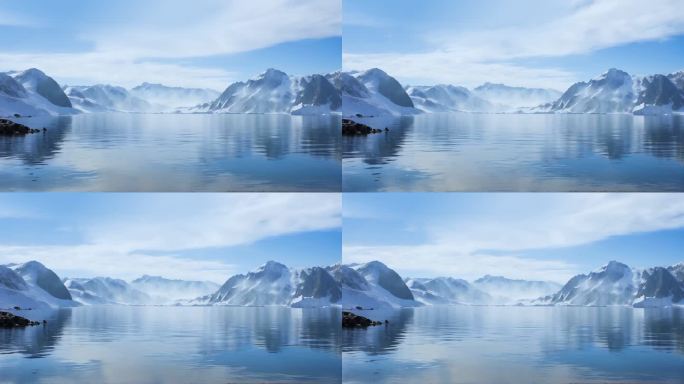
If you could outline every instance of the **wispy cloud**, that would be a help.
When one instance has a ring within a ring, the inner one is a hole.
[[[259,49],[290,41],[337,36],[341,35],[341,5],[339,1],[321,0],[211,0],[195,3],[178,0],[168,1],[154,1],[146,6],[150,12],[142,9],[129,19],[86,34],[82,37],[94,39],[97,52],[115,52],[120,55],[139,58],[148,57],[185,58],[237,53]],[[168,11],[158,12],[160,8]]]
[[[88,83],[110,83],[126,86],[136,85],[143,81],[160,82],[178,86],[195,86],[222,88],[235,79],[233,74],[220,68],[190,64],[189,59],[208,58],[257,50],[288,42],[337,36],[341,36],[341,6],[338,0],[207,0],[199,2],[153,0],[135,4],[126,2],[131,9],[119,9],[127,6],[114,2],[102,2],[100,6],[115,12],[123,12],[125,17],[112,17],[96,25],[91,25],[85,20],[73,19],[71,28],[77,30],[79,41],[89,43],[94,49],[82,52],[56,53],[40,53],[18,50],[0,55],[3,70],[37,67],[60,79],[82,79]],[[21,20],[21,15],[4,17],[0,13],[0,23]],[[277,58],[274,58],[273,66],[277,66]]]
[[[345,262],[365,262],[378,259],[402,270],[429,276],[448,275],[469,278],[474,278],[487,274],[499,274],[516,278],[552,279],[561,282],[576,273],[583,272],[572,260],[557,260],[542,257],[534,258],[523,255],[530,250],[548,250],[583,245],[618,236],[684,227],[684,200],[677,194],[565,194],[561,195],[542,195],[532,207],[528,204],[515,208],[523,201],[517,201],[515,195],[491,196],[492,210],[484,210],[480,216],[462,218],[456,213],[451,217],[436,217],[423,226],[428,238],[423,244],[403,246],[387,245],[345,244],[343,257]]]
[[[236,268],[232,263],[222,260],[209,260],[185,258],[179,255],[154,255],[146,253],[131,253],[122,249],[112,248],[102,243],[92,245],[66,246],[0,246],[0,264],[13,263],[21,263],[31,260],[38,260],[49,268],[58,272],[61,277],[91,277],[102,276],[120,278],[127,280],[131,280],[144,274],[153,275],[159,275],[170,278],[213,281],[217,283],[222,283],[231,275],[246,272]]]
[[[249,244],[265,238],[303,232],[335,228],[341,225],[340,201],[338,196],[310,194],[264,194],[230,195],[217,194],[204,196],[198,201],[193,201],[192,207],[168,207],[169,202],[163,200],[158,204],[146,202],[134,216],[129,212],[123,215],[96,221],[97,227],[90,226],[85,229],[85,236],[93,243],[130,251],[137,250],[153,250],[174,251],[198,248],[235,246]],[[154,220],[131,221],[131,217],[143,217],[154,214]]]
[[[425,39],[430,45],[425,52],[407,54],[403,52],[388,52],[373,54],[358,54],[350,52],[344,55],[344,68],[349,69],[361,69],[379,66],[402,78],[421,79],[427,82],[449,82],[471,86],[487,81],[504,82],[530,86],[549,86],[562,89],[574,81],[573,74],[558,68],[542,68],[516,64],[515,60],[544,57],[559,57],[593,52],[601,49],[630,43],[663,39],[684,33],[684,13],[680,12],[681,4],[676,0],[654,0],[645,5],[641,0],[596,0],[592,1],[578,1],[567,13],[552,19],[526,25],[487,30],[460,31],[456,33],[428,31]]]
[[[200,87],[220,90],[229,83],[238,80],[234,73],[216,68],[210,68],[153,61],[140,61],[136,58],[124,57],[107,53],[74,53],[52,54],[0,54],[0,60],[5,70],[18,70],[30,67],[38,68],[50,75],[61,79],[64,84],[75,85],[102,84],[112,84],[130,87],[146,82],[159,83],[176,86],[195,87]],[[80,83],[86,80],[86,84]]]
[[[91,215],[84,217],[51,217],[52,220],[64,221],[71,231],[77,231],[82,241],[74,245],[37,244],[25,246],[0,246],[0,264],[37,260],[65,274],[81,276],[99,276],[104,275],[122,278],[131,278],[145,274],[163,275],[168,277],[222,281],[231,274],[239,272],[234,266],[241,256],[228,254],[223,258],[201,257],[202,250],[250,245],[258,241],[285,235],[332,229],[341,227],[341,208],[339,196],[324,194],[205,194],[201,196],[187,195],[162,195],[120,196],[112,199],[100,198]],[[191,257],[186,251],[195,250]],[[278,259],[279,255],[274,254],[272,259]]]

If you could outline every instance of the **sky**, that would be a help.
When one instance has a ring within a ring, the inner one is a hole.
[[[431,277],[446,276],[473,280],[488,274],[520,279],[553,281],[564,284],[572,276],[598,269],[613,259],[635,268],[673,265],[684,261],[684,197],[680,194],[602,194],[586,193],[554,194],[496,193],[486,194],[412,193],[372,194],[344,194],[343,199],[343,263],[363,263],[379,259],[404,277]]]
[[[62,277],[90,277],[103,276],[131,280],[144,274],[190,280],[205,280],[223,283],[233,274],[251,272],[271,259],[294,268],[333,265],[341,260],[341,200],[338,194],[279,194],[275,193],[241,194],[109,194],[105,193],[83,194],[58,193],[40,194],[13,193],[0,195],[0,264],[21,263],[36,259]]]
[[[575,82],[595,78],[610,68],[619,68],[636,75],[684,71],[684,14],[680,0],[479,0],[424,0],[417,6],[414,0],[345,0],[343,12],[343,66],[345,70],[363,70],[374,67],[382,68],[405,84],[426,85],[445,83],[474,87],[486,82],[503,83],[515,86],[554,88],[563,91]]]
[[[106,1],[71,0],[0,0],[0,71],[19,70],[36,67],[53,77],[61,84],[88,85],[103,83],[132,87],[144,82],[161,83],[171,86],[200,87],[224,90],[231,82],[251,78],[273,66],[293,75],[334,72],[341,68],[341,0],[128,0]]]

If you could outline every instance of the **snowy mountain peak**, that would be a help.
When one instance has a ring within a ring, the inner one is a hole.
[[[618,261],[612,260],[598,270],[599,273],[604,272],[610,275],[615,276],[621,276],[629,272],[631,273],[631,268],[625,264]]]
[[[672,274],[670,268],[656,267],[643,272],[643,281],[639,287],[634,304],[635,307],[658,307],[667,306],[684,301],[684,282],[678,280],[676,276]]]
[[[631,78],[631,76],[626,72],[622,70],[615,68],[610,68],[599,77],[599,79],[620,79]]]
[[[16,72],[11,74],[18,82],[22,84],[25,89],[36,93],[41,96],[54,105],[60,107],[69,108],[73,107],[69,99],[64,93],[59,85],[55,80],[48,76],[43,72],[35,68],[31,68],[22,72]]]
[[[288,267],[281,263],[272,260],[267,262],[258,268],[259,271],[274,272],[278,272],[287,271]]]
[[[270,261],[260,267],[256,271],[232,276],[213,294],[198,298],[191,302],[216,305],[232,305],[251,306],[274,305],[290,305],[296,307],[315,307],[328,306],[337,302],[341,297],[340,286],[325,268],[315,267],[299,271],[291,270],[286,266],[276,261]]]
[[[385,72],[377,68],[372,68],[358,75],[357,78],[361,80],[369,90],[374,91],[381,95],[397,106],[407,108],[414,108],[413,102],[399,82],[394,78],[390,76]]]
[[[30,261],[23,264],[18,264],[10,266],[10,268],[23,278],[26,283],[30,285],[34,285],[40,288],[55,298],[63,300],[71,300],[72,298],[70,294],[58,276],[52,271],[39,262],[35,261]]]
[[[475,279],[475,283],[496,282],[505,282],[514,281],[516,280],[509,279],[502,276],[501,276],[486,275],[482,277],[476,280]]]
[[[265,71],[259,75],[259,78],[275,79],[279,79],[288,78],[288,75],[284,72],[277,69],[271,68],[270,68]]]
[[[414,300],[414,296],[401,277],[393,270],[384,264],[378,261],[371,261],[371,262],[358,266],[355,268],[369,283],[376,284],[394,296],[404,300]]]

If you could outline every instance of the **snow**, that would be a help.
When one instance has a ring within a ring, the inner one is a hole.
[[[211,102],[218,98],[221,93],[210,89],[171,87],[160,84],[144,83],[130,90],[130,94],[151,104],[157,106],[160,111],[175,111],[179,109],[198,105]]]
[[[42,264],[35,262],[30,262],[22,264],[16,264],[5,266],[0,266],[0,308],[10,308],[17,306],[22,308],[53,309],[64,307],[71,307],[79,305],[76,301],[56,297],[48,291],[53,290],[58,291],[60,285],[66,293],[66,290],[53,272],[46,268]],[[10,269],[13,273],[9,272]]]
[[[674,302],[672,296],[667,297],[658,298],[650,297],[640,297],[635,300],[633,304],[634,308],[666,308],[675,306],[679,303]]]
[[[365,116],[391,115],[396,116],[409,115],[413,115],[422,113],[419,109],[396,104],[380,92],[379,85],[385,76],[393,81],[395,80],[383,72],[376,69],[372,69],[363,73],[355,72],[346,73],[338,79],[343,83],[337,85],[343,90],[342,99],[342,114],[345,116],[355,116],[358,114]],[[399,85],[401,92],[405,93],[404,89]]]
[[[657,106],[653,105],[646,105],[642,103],[634,107],[633,113],[636,115],[646,116],[659,115],[668,115],[672,114],[677,111],[673,109],[672,103],[665,105],[661,105]]]
[[[145,275],[131,282],[132,287],[148,295],[154,303],[161,304],[173,304],[181,300],[188,300],[207,295],[215,292],[221,287],[218,284],[206,281],[189,281],[168,279],[158,276],[151,276]]]

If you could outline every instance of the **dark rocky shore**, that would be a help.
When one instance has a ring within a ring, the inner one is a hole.
[[[376,326],[384,324],[380,321],[374,321],[369,319],[362,316],[356,315],[350,312],[343,312],[342,325],[343,328],[366,328],[370,326]],[[386,320],[385,324],[389,324]]]
[[[361,135],[366,135],[380,133],[384,131],[380,129],[375,129],[371,127],[364,124],[359,123],[349,119],[342,119],[342,134],[350,136]],[[389,129],[385,128],[384,132],[389,131]]]
[[[37,321],[32,321],[23,317],[14,315],[10,313],[6,312],[0,312],[0,328],[21,328],[31,326],[35,326],[41,323]]]
[[[4,119],[0,119],[0,135],[5,136],[22,136],[26,135],[40,132],[41,130],[37,129],[33,129],[24,125],[8,120]],[[47,129],[43,129],[44,132]]]

